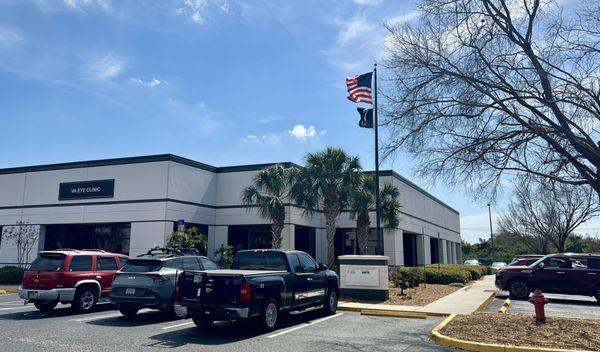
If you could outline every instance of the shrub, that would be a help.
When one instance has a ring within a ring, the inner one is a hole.
[[[470,272],[460,268],[441,267],[440,269],[433,267],[428,267],[426,270],[426,282],[432,284],[440,284],[461,283],[465,284],[471,281],[471,276]]]
[[[7,266],[0,268],[0,284],[21,284],[24,270],[20,268],[13,266]]]
[[[402,282],[406,283],[410,287],[417,287],[420,283],[424,281],[424,273],[422,268],[416,267],[397,267],[392,271],[390,275],[390,279],[396,288]]]

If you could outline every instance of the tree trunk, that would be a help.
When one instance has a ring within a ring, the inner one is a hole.
[[[367,253],[368,240],[370,229],[370,219],[369,214],[367,210],[362,211],[358,214],[357,221],[357,243],[358,241],[359,254],[364,255]]]
[[[271,247],[274,249],[280,249],[281,247],[282,238],[281,234],[284,227],[283,222],[279,223],[280,222],[274,222],[271,226],[272,242]]]
[[[328,257],[327,263],[330,268],[334,268],[336,263],[335,252],[335,244],[336,220],[339,215],[340,209],[339,200],[337,192],[337,187],[331,186],[326,192],[324,198],[323,210],[326,220],[326,233],[328,244]]]

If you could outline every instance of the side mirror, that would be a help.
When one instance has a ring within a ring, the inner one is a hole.
[[[538,266],[538,269],[544,269],[545,268],[545,264],[544,263],[540,263]]]
[[[318,266],[317,272],[318,271],[323,271],[328,270],[328,266],[326,264],[320,263]]]

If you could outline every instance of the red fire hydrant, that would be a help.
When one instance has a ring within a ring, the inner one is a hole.
[[[535,317],[538,322],[545,322],[546,320],[544,304],[545,306],[548,302],[548,300],[547,300],[539,289],[536,289],[533,295],[530,300],[530,302],[534,305],[535,311]]]

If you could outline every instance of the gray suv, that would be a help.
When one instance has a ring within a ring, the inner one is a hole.
[[[219,269],[218,265],[205,257],[193,255],[180,255],[168,252],[157,254],[151,251],[147,254],[131,259],[116,273],[109,296],[111,303],[117,305],[121,313],[127,317],[133,317],[141,308],[150,308],[170,312],[179,317],[185,317],[188,313],[176,308],[175,301],[175,292],[178,275],[184,270],[210,270]]]

